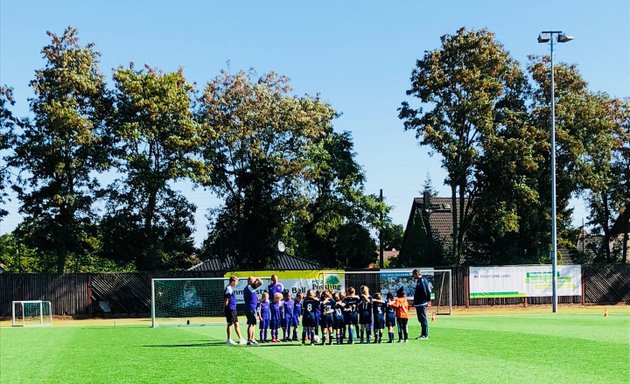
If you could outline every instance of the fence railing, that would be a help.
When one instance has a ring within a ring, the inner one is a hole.
[[[186,271],[182,272],[141,273],[60,274],[0,274],[0,317],[11,317],[11,301],[16,300],[44,300],[51,301],[53,314],[80,317],[98,316],[106,313],[118,316],[150,316],[151,278],[160,277],[221,277],[224,273],[205,271]],[[622,302],[630,303],[630,264],[615,264],[611,265],[582,265],[584,296],[559,297],[559,303],[605,304]],[[503,305],[523,304],[524,298],[467,299],[467,287],[468,267],[443,268],[451,269],[453,293],[452,302],[453,306]],[[529,304],[551,304],[551,297],[533,297],[528,299]]]

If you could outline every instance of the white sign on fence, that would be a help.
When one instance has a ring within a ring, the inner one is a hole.
[[[525,265],[521,266],[475,267],[469,267],[469,298],[479,298],[537,297],[552,296],[552,265]],[[562,265],[557,267],[556,274],[558,296],[581,296],[582,292],[581,281],[581,265]]]

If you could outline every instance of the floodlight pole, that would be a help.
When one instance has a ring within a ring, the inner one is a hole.
[[[550,59],[551,81],[550,93],[551,105],[551,129],[550,133],[551,141],[551,200],[552,222],[551,238],[552,246],[551,254],[552,268],[552,312],[556,314],[558,305],[557,284],[557,243],[556,188],[556,152],[555,129],[555,90],[554,67],[553,57],[554,39],[554,34],[559,42],[568,42],[574,37],[566,35],[561,31],[542,31],[538,38],[538,42],[543,43],[550,42]]]

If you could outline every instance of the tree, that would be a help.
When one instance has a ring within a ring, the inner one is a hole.
[[[20,211],[25,217],[25,226],[30,228],[24,240],[32,247],[50,252],[56,259],[56,272],[63,273],[69,256],[79,257],[89,250],[89,238],[94,232],[92,207],[99,184],[92,173],[105,170],[108,165],[108,143],[106,138],[104,120],[110,110],[110,104],[103,77],[97,68],[99,54],[93,50],[93,44],[79,45],[76,28],[68,27],[61,36],[48,32],[52,42],[41,50],[47,65],[35,72],[35,79],[30,82],[36,96],[29,101],[34,117],[17,137],[12,164],[20,168],[22,187],[16,187],[21,204]]]
[[[9,107],[15,104],[13,98],[12,89],[4,86],[0,86],[0,155],[3,161],[0,167],[0,221],[9,213],[2,207],[7,201],[8,196],[6,192],[7,187],[9,184],[9,177],[8,156],[1,155],[12,147],[10,141],[14,133],[13,131],[16,124],[16,120],[13,115]]]
[[[527,85],[526,79],[518,65],[494,38],[494,34],[486,30],[470,31],[462,28],[454,35],[441,36],[442,48],[426,52],[422,59],[418,60],[411,76],[412,87],[406,93],[418,99],[429,110],[425,112],[421,106],[415,108],[403,101],[399,116],[404,122],[405,130],[414,130],[421,145],[429,146],[433,151],[442,155],[442,162],[448,173],[447,184],[451,186],[454,256],[463,263],[466,235],[474,215],[474,202],[478,195],[479,187],[474,177],[487,140],[495,135],[497,131],[512,115],[512,111],[524,108],[523,95]]]
[[[117,260],[121,263],[133,262],[138,270],[155,270],[161,268],[185,267],[187,258],[193,250],[191,234],[195,207],[171,187],[170,183],[187,177],[205,184],[207,172],[203,163],[194,156],[194,152],[201,143],[200,127],[193,118],[192,107],[192,86],[186,82],[182,70],[170,73],[162,73],[148,66],[143,70],[137,70],[131,64],[129,68],[118,68],[114,75],[116,114],[111,124],[116,146],[117,169],[121,177],[110,188],[109,195],[108,212],[101,227],[103,235],[103,255]]]

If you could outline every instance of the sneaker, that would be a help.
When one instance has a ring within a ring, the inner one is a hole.
[[[243,339],[240,339],[239,342],[240,345],[245,345],[247,344],[247,340]]]
[[[393,343],[393,341],[392,340],[388,340],[387,343]]]
[[[254,339],[252,339],[251,342],[253,345],[257,345],[259,343]]]
[[[414,339],[418,340],[422,338],[424,336],[420,335],[418,336]]]
[[[421,340],[428,340],[428,336],[422,336],[418,338]]]
[[[400,339],[396,342],[398,343],[402,343],[402,340]]]
[[[231,339],[228,339],[227,342],[227,344],[231,345],[235,345],[238,344]]]
[[[406,339],[405,338],[404,343],[408,343],[408,339]]]
[[[256,345],[250,340],[248,340],[246,344],[246,345],[251,346]]]

